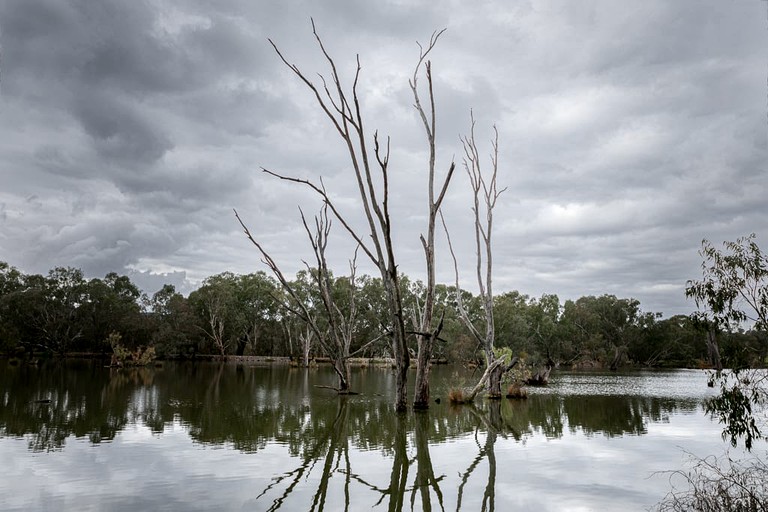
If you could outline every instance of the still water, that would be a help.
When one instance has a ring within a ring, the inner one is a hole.
[[[538,511],[647,510],[669,491],[669,476],[658,472],[683,468],[690,455],[721,454],[725,448],[718,425],[703,413],[702,401],[711,394],[705,372],[690,370],[624,373],[554,373],[550,387],[529,390],[529,400],[477,401],[476,406],[451,406],[446,399],[448,387],[477,377],[454,367],[432,367],[432,398],[443,398],[427,412],[398,415],[392,411],[394,375],[384,368],[355,369],[352,384],[359,395],[342,398],[318,386],[335,384],[331,368],[303,369],[225,364],[165,364],[162,368],[110,369],[94,363],[73,361],[39,366],[10,366],[0,360],[0,510],[102,511],[171,510],[383,510],[534,510]]]

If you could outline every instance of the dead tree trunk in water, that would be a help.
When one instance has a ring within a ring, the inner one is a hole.
[[[268,173],[281,179],[308,186],[322,197],[324,202],[371,261],[379,270],[385,291],[388,313],[387,321],[392,353],[395,361],[396,383],[395,410],[407,411],[407,374],[410,364],[410,357],[406,344],[405,321],[398,273],[391,232],[392,223],[389,208],[389,138],[385,148],[381,147],[377,133],[373,133],[372,144],[367,136],[357,89],[361,69],[359,56],[352,86],[345,88],[342,84],[334,59],[329,55],[312,21],[312,27],[314,36],[327,65],[331,80],[320,75],[320,84],[313,83],[298,67],[287,60],[272,40],[270,42],[281,60],[302,83],[310,90],[317,103],[340,138],[349,158],[352,174],[358,186],[360,202],[368,228],[364,236],[355,230],[336,206],[321,180],[315,181],[286,176],[264,169]],[[417,73],[425,56],[437,40],[437,35],[431,39],[429,48],[421,53]],[[428,74],[431,104],[431,79]]]
[[[495,358],[487,367],[477,384],[463,396],[463,402],[468,403],[473,401],[479,392],[483,389],[487,389],[489,381],[493,375],[502,375],[516,366],[519,361],[519,357],[513,357],[509,363],[505,364],[502,358]],[[492,396],[490,398],[498,398]]]
[[[310,358],[309,357],[311,349],[312,342],[312,338],[314,334],[311,328],[307,326],[306,330],[299,333],[300,344],[302,351],[302,367],[309,367]]]
[[[325,253],[331,225],[327,215],[327,206],[323,206],[319,216],[315,216],[315,230],[310,229],[303,214],[301,218],[314,252],[317,266],[315,270],[305,262],[310,276],[314,281],[321,298],[321,302],[328,326],[324,332],[319,326],[316,317],[309,310],[280,270],[276,263],[266,251],[253,237],[236,212],[235,213],[248,238],[257,248],[262,255],[263,261],[270,269],[294,302],[293,306],[284,303],[284,306],[302,319],[331,359],[339,380],[338,394],[349,394],[350,372],[348,360],[353,336],[356,313],[355,289],[356,263],[357,249],[354,258],[350,263],[349,290],[350,296],[348,312],[343,312],[333,299],[332,294],[333,279],[327,265]],[[330,344],[326,338],[331,337]]]
[[[493,308],[492,265],[493,267],[492,250],[493,210],[500,195],[507,189],[498,190],[497,185],[498,157],[498,132],[494,125],[494,138],[492,142],[491,163],[492,167],[490,179],[486,180],[481,167],[480,158],[474,135],[475,120],[472,114],[470,136],[462,138],[465,154],[464,164],[473,192],[473,202],[476,260],[476,277],[485,318],[485,332],[481,334],[480,330],[473,324],[464,306],[459,281],[458,266],[447,228],[445,229],[450,251],[453,258],[456,281],[456,293],[459,315],[462,321],[483,348],[486,363],[487,393],[490,398],[501,398],[501,378],[514,364],[506,365],[496,357],[494,352],[495,330]]]
[[[427,277],[424,306],[420,312],[420,325],[416,334],[418,349],[413,408],[418,409],[428,409],[430,402],[429,373],[434,344],[439,335],[443,325],[441,320],[437,326],[433,326],[435,294],[435,227],[437,217],[455,168],[452,162],[436,198],[435,194],[435,162],[436,158],[435,143],[436,118],[434,97],[432,85],[431,62],[426,60],[425,66],[428,90],[429,108],[429,117],[422,106],[417,86],[418,73],[422,63],[435,45],[442,31],[433,34],[427,49],[423,51],[415,70],[410,84],[415,100],[415,106],[421,117],[427,137],[429,148],[428,202],[429,209],[427,235],[419,237],[425,254]]]

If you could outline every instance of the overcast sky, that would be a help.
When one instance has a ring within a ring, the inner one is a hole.
[[[300,224],[298,206],[313,215],[320,203],[309,191],[263,174],[260,167],[313,180],[322,176],[335,201],[354,222],[361,220],[345,150],[307,91],[281,63],[266,39],[271,37],[288,58],[312,76],[327,71],[311,34],[311,16],[345,79],[352,79],[356,53],[362,62],[360,93],[368,130],[391,136],[392,206],[400,270],[421,279],[424,265],[418,235],[426,229],[426,143],[407,83],[420,53],[417,41],[426,43],[434,30],[447,28],[432,56],[438,123],[438,171],[443,174],[453,159],[461,167],[460,135],[468,132],[470,109],[474,110],[481,153],[487,156],[492,125],[497,124],[500,136],[499,185],[507,187],[495,211],[495,292],[518,290],[533,296],[556,292],[563,300],[606,293],[640,299],[643,310],[673,315],[694,309],[684,296],[685,281],[700,275],[698,250],[704,237],[718,244],[755,231],[763,248],[768,249],[767,165],[768,161],[768,2],[760,0],[525,1],[320,1],[192,0],[177,1],[3,0],[0,5],[0,259],[27,272],[44,273],[55,266],[75,266],[94,278],[112,271],[128,274],[150,294],[166,281],[187,293],[208,276],[225,271],[247,273],[264,269],[233,216],[234,207],[287,273],[295,273],[312,254]],[[470,199],[466,174],[457,174],[444,205],[466,287],[474,290]],[[353,247],[337,224],[329,251],[336,273],[344,273]],[[439,256],[438,281],[454,281],[450,259]]]

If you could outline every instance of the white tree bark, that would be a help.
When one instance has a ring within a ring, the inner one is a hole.
[[[389,138],[382,148],[377,132],[373,133],[372,142],[367,136],[357,89],[361,68],[358,56],[355,75],[351,87],[345,87],[340,79],[335,62],[326,49],[312,21],[312,27],[314,36],[327,65],[330,78],[319,75],[319,83],[312,82],[295,64],[290,63],[271,39],[270,42],[280,59],[309,90],[339,137],[348,155],[351,172],[357,184],[362,208],[368,228],[364,235],[354,229],[343,213],[339,210],[326,190],[321,178],[318,182],[282,175],[263,168],[268,173],[281,179],[308,186],[322,197],[323,201],[364,253],[379,270],[386,295],[388,314],[388,327],[396,370],[396,387],[395,410],[402,411],[407,410],[407,373],[410,363],[410,358],[406,344],[406,333],[403,307],[397,266],[391,231],[392,227],[389,206]],[[426,56],[435,44],[440,33],[434,33],[426,50],[422,50],[414,77],[418,74]],[[431,73],[427,62],[427,76],[430,92],[431,115],[434,116]],[[436,201],[431,201],[430,208],[438,209],[444,190]],[[429,132],[431,123],[424,121],[429,133],[434,134],[434,130]],[[425,111],[417,106],[423,117]],[[430,198],[434,197],[430,189]]]
[[[498,161],[498,132],[495,126],[491,157],[491,172],[489,178],[484,174],[475,138],[475,120],[472,113],[470,135],[462,138],[465,157],[463,162],[473,193],[473,204],[476,263],[475,271],[479,292],[485,317],[485,328],[483,333],[474,325],[464,306],[459,281],[458,265],[447,228],[445,229],[450,251],[454,262],[456,297],[460,318],[473,336],[483,347],[486,364],[486,372],[480,382],[488,381],[486,387],[489,397],[501,397],[500,385],[502,374],[514,366],[516,359],[508,365],[504,365],[502,360],[497,358],[494,351],[495,329],[493,310],[493,254],[492,250],[493,212],[499,197],[506,189],[498,190],[497,185]]]

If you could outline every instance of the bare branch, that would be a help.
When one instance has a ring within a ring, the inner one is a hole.
[[[371,260],[374,264],[378,264],[380,260],[372,252],[340,213],[323,187],[318,186],[309,180],[281,175],[262,167],[263,172],[283,180],[301,184],[308,186],[320,195],[331,210],[347,231]]]
[[[473,323],[470,319],[463,302],[462,291],[459,282],[459,276],[457,260],[452,244],[449,232],[443,215],[441,210],[440,216],[446,237],[449,249],[454,265],[455,283],[457,308],[462,322],[479,343],[482,344],[484,339]]]

